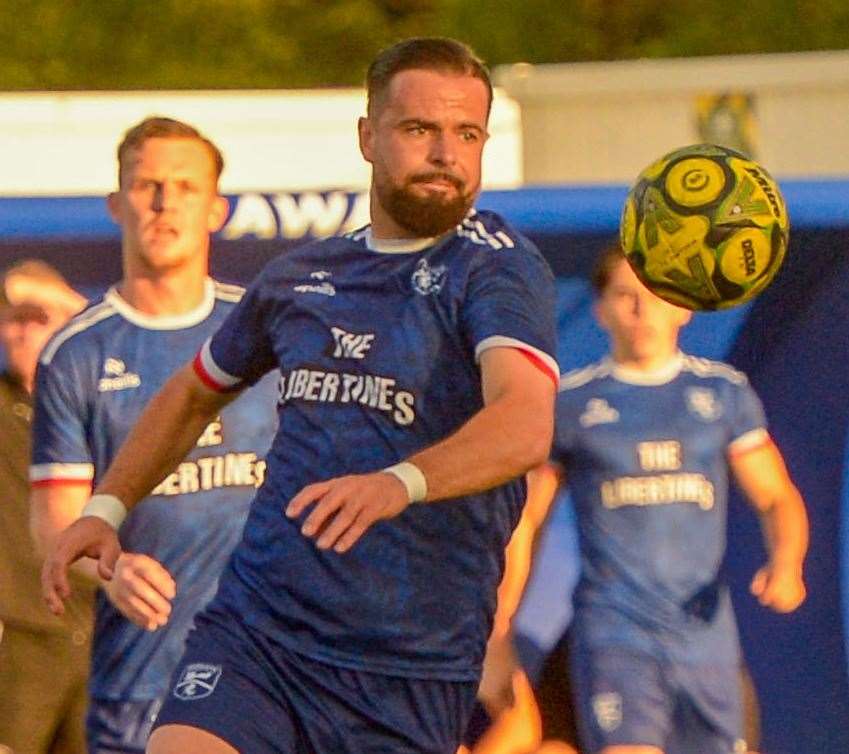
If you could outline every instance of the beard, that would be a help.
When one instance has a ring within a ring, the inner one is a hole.
[[[472,206],[476,192],[468,192],[464,182],[452,175],[440,172],[432,172],[414,176],[401,185],[395,184],[388,181],[379,181],[375,183],[375,189],[381,205],[393,221],[416,237],[426,238],[442,235],[460,224]],[[413,191],[413,185],[432,180],[444,180],[450,182],[457,190],[450,196],[435,192],[429,192],[423,195]]]

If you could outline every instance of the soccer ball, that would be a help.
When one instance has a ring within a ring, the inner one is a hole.
[[[762,291],[775,276],[784,258],[788,243],[789,223],[785,203],[777,184],[761,165],[730,149],[708,144],[699,144],[678,149],[657,160],[640,173],[626,200],[620,224],[622,248],[633,269],[644,284],[659,296],[674,304],[695,310],[712,310],[731,307],[747,301]]]

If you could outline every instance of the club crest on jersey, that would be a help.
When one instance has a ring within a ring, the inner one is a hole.
[[[442,288],[444,284],[446,276],[446,268],[444,265],[430,266],[426,259],[422,259],[418,263],[412,275],[411,279],[414,290],[421,295],[430,295],[438,293]]]
[[[586,428],[600,424],[614,423],[618,421],[620,416],[618,410],[609,405],[605,399],[593,398],[587,402],[584,412],[580,415],[579,419],[580,425]]]
[[[311,282],[294,286],[295,291],[301,293],[315,293],[330,296],[336,296],[336,291],[335,286],[328,281],[332,274],[328,271],[324,270],[317,270],[310,273],[309,277]]]
[[[685,394],[687,407],[691,414],[707,422],[712,422],[717,420],[722,415],[723,407],[713,390],[708,388],[704,388],[693,387],[687,389]]]
[[[613,692],[605,692],[596,694],[592,698],[592,708],[597,722],[600,728],[605,731],[612,731],[619,727],[622,721],[622,700],[620,694]]]
[[[138,374],[127,371],[125,363],[121,359],[113,357],[107,357],[104,362],[103,367],[103,375],[98,382],[98,391],[102,392],[117,391],[139,387],[142,382]]]
[[[173,694],[176,698],[186,701],[202,699],[211,695],[215,689],[222,672],[222,666],[203,663],[193,663],[186,666],[182,674],[174,687]]]

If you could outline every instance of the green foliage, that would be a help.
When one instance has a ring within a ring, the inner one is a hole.
[[[466,40],[492,65],[522,61],[535,63],[843,48],[849,39],[849,4],[844,0],[703,0],[465,0],[146,0],[74,0],[0,0],[4,21],[0,31],[0,89],[286,88],[361,84],[366,65],[378,49],[405,36],[443,34]]]

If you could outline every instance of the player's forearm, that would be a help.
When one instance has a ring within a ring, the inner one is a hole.
[[[525,395],[508,395],[486,406],[455,433],[436,445],[412,456],[409,460],[421,469],[427,481],[427,501],[433,501],[476,493],[506,482],[525,473],[547,459],[553,432],[553,394],[544,393],[531,400]]]
[[[30,498],[30,513],[29,524],[31,537],[37,554],[43,557],[49,552],[59,534],[79,517],[80,512],[91,491],[89,484],[69,484],[55,483],[49,485],[33,487]],[[83,558],[72,565],[72,569],[91,582],[100,583],[96,562],[89,558]]]
[[[777,498],[760,514],[767,547],[770,554],[770,561],[784,566],[801,568],[808,548],[809,532],[807,514],[800,494],[794,486],[779,498]]]
[[[122,445],[96,489],[96,493],[114,495],[129,509],[144,497],[179,464],[194,445],[208,423],[226,403],[232,400],[233,395],[214,393],[201,384],[189,364],[173,375],[147,406]]]

